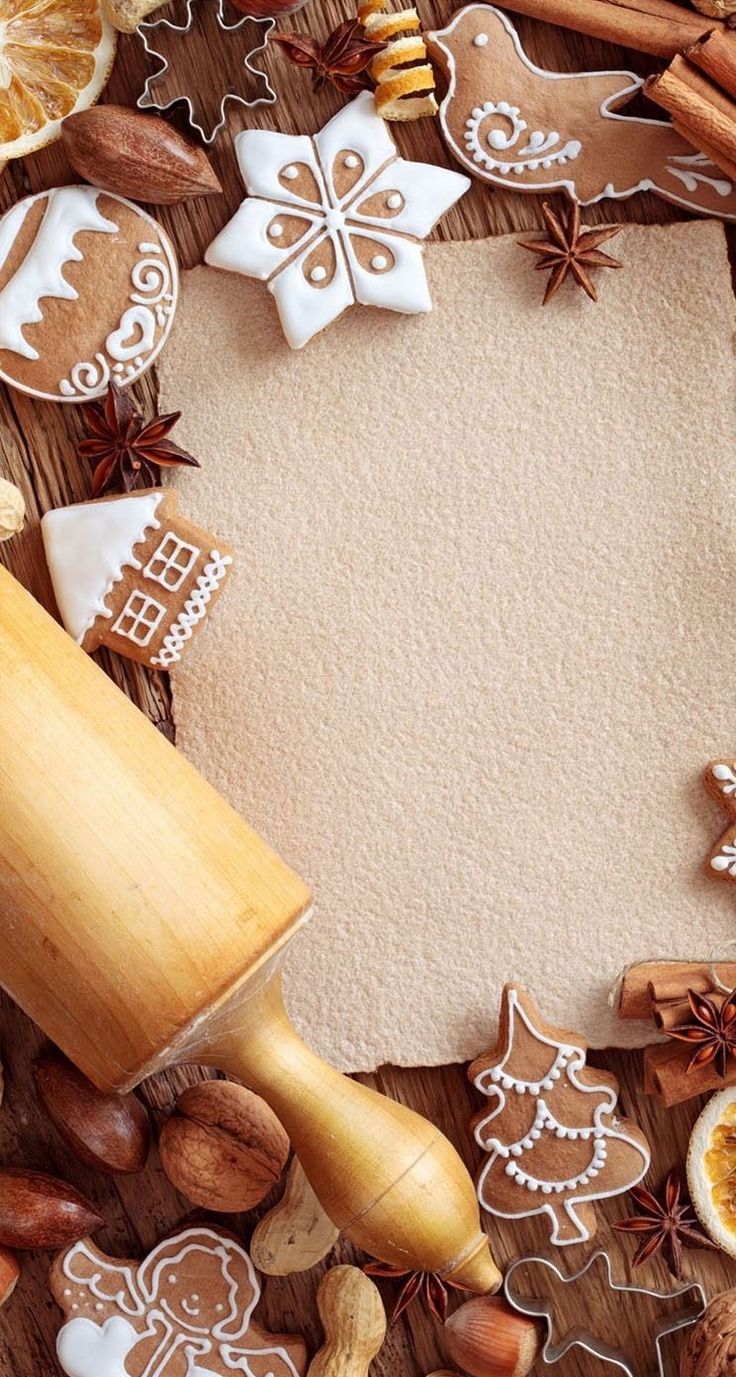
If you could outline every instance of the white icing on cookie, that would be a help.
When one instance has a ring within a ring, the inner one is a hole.
[[[428,34],[428,42],[441,52],[448,75],[448,89],[440,109],[440,126],[449,148],[464,167],[490,182],[539,193],[562,188],[583,206],[606,198],[623,199],[640,190],[651,190],[674,203],[727,219],[736,219],[736,184],[704,154],[690,147],[667,120],[620,114],[619,109],[642,89],[643,80],[627,70],[562,73],[542,69],[530,60],[510,19],[493,5],[475,2],[457,11],[446,28]]]
[[[556,1040],[534,1024],[521,1003],[516,989],[506,992],[508,1018],[505,1051],[498,1062],[482,1070],[473,1080],[477,1088],[495,1101],[493,1110],[477,1124],[475,1135],[480,1146],[491,1155],[478,1180],[478,1200],[489,1213],[506,1219],[547,1212],[553,1223],[551,1241],[559,1246],[590,1240],[591,1234],[577,1212],[581,1205],[622,1194],[642,1179],[650,1165],[650,1153],[613,1115],[618,1096],[610,1085],[600,1085],[581,1079],[586,1057],[585,1048]],[[590,1156],[587,1164],[573,1175],[546,1176],[534,1165],[535,1159],[545,1160],[539,1148],[546,1136],[565,1142],[589,1142]],[[488,1127],[502,1116],[510,1093],[535,1100],[533,1124],[517,1141],[505,1141],[503,1137],[489,1135]],[[515,1050],[516,1028],[552,1053],[548,1070],[537,1081],[522,1078],[508,1068]],[[548,1101],[564,1083],[592,1100],[592,1123],[577,1125],[560,1123]],[[638,1159],[637,1171],[625,1182],[606,1188],[605,1171],[612,1139],[630,1145]],[[508,1213],[494,1200],[493,1175],[504,1162],[503,1173],[531,1199],[527,1207],[522,1198],[518,1208]],[[573,1229],[562,1236],[556,1210],[562,1207]],[[567,1196],[557,1207],[538,1203],[538,1197]]]
[[[48,297],[71,300],[77,299],[78,293],[65,279],[63,270],[67,263],[82,261],[83,253],[75,243],[75,236],[82,231],[110,234],[118,233],[118,225],[102,216],[97,207],[99,192],[92,186],[73,186],[54,189],[50,192],[41,225],[23,261],[0,293],[0,348],[11,350],[27,359],[36,360],[40,355],[23,337],[23,327],[43,320],[41,300]],[[0,226],[0,264],[4,263],[28,212],[29,203],[14,208]]]
[[[445,169],[401,160],[383,120],[377,115],[373,96],[365,91],[333,118],[313,139],[248,129],[237,138],[238,159],[249,196],[231,221],[207,250],[206,261],[213,266],[265,280],[275,298],[286,337],[293,349],[301,347],[354,302],[415,314],[432,309],[420,244],[437,221],[469,187],[468,179]],[[301,237],[287,247],[275,242],[271,229],[280,212],[296,212],[305,225]],[[305,261],[329,239],[335,268],[318,267],[304,274]],[[386,247],[387,253],[376,255],[363,267],[356,253],[356,242],[361,236]],[[339,196],[333,174],[339,166],[359,172],[348,193]],[[296,182],[301,167],[308,174],[309,190],[303,197],[283,183]],[[383,192],[388,209],[399,212],[389,218],[379,212]],[[319,203],[305,198],[317,187]]]
[[[86,1293],[102,1298],[103,1308],[118,1310],[99,1325],[84,1317],[75,1318],[62,1327],[57,1342],[58,1359],[67,1377],[132,1377],[133,1370],[127,1361],[140,1341],[155,1339],[154,1351],[147,1347],[139,1377],[174,1377],[182,1373],[181,1358],[185,1357],[187,1377],[210,1377],[226,1368],[253,1377],[252,1358],[272,1363],[272,1377],[300,1377],[294,1362],[284,1346],[272,1344],[251,1325],[261,1289],[249,1256],[235,1240],[218,1235],[214,1230],[195,1227],[161,1243],[138,1268],[106,1258],[83,1241],[73,1246],[62,1259],[62,1275],[73,1282],[82,1298]],[[191,1277],[202,1276],[202,1264],[206,1263],[210,1294],[201,1295],[199,1290],[186,1291],[188,1266],[192,1263]]]
[[[25,334],[26,327],[43,324],[47,310],[45,300],[78,301],[89,318],[90,344],[96,343],[94,303],[88,301],[82,283],[78,291],[65,277],[66,265],[83,263],[90,250],[89,234],[107,241],[99,250],[113,257],[119,253],[120,224],[100,212],[98,198],[133,212],[141,224],[140,256],[131,266],[129,296],[121,302],[120,320],[94,354],[73,363],[67,376],[59,378],[57,392],[47,392],[16,376],[10,364],[0,372],[0,377],[32,395],[58,401],[82,401],[103,394],[111,378],[123,384],[134,380],[153,362],[168,335],[177,303],[178,270],[171,243],[152,217],[131,202],[89,186],[68,186],[31,196],[14,206],[0,221],[0,269],[6,264],[34,204],[44,202],[43,216],[22,259],[0,292],[0,349],[31,362],[45,361],[41,331],[35,331],[32,344]]]
[[[158,491],[121,497],[112,502],[84,503],[50,511],[43,517],[41,525],[45,550],[58,608],[67,631],[79,645],[98,616],[112,616],[106,604],[109,593],[127,568],[142,568],[133,551],[149,530],[160,525],[156,515],[163,493]]]

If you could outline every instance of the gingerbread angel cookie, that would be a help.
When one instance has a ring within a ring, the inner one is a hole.
[[[551,1242],[561,1246],[589,1240],[597,1230],[593,1202],[625,1192],[643,1178],[650,1164],[650,1151],[643,1133],[631,1123],[614,1117],[619,1087],[613,1076],[586,1068],[585,1042],[576,1035],[547,1026],[523,989],[504,987],[498,1045],[471,1065],[468,1075],[477,1088],[494,1102],[490,1112],[484,1111],[473,1120],[476,1140],[490,1156],[479,1177],[478,1196],[482,1207],[497,1217],[513,1218],[547,1214],[552,1224]]]
[[[252,1319],[261,1289],[248,1254],[232,1236],[214,1228],[192,1227],[159,1244],[142,1263],[112,1260],[85,1239],[59,1256],[51,1271],[51,1290],[67,1319],[58,1336],[57,1351],[60,1365],[67,1377],[230,1377],[234,1371],[245,1377],[305,1377],[307,1350],[302,1337],[269,1334]]]
[[[736,188],[724,172],[679,136],[667,121],[625,116],[618,109],[640,91],[644,82],[628,70],[561,74],[540,69],[526,56],[512,22],[494,6],[476,3],[459,10],[448,26],[427,36],[434,57],[445,68],[449,87],[439,113],[443,134],[452,153],[467,170],[491,183],[532,191],[563,189],[583,206],[607,197],[624,198],[639,190],[651,190],[671,201],[702,213],[736,219]]]

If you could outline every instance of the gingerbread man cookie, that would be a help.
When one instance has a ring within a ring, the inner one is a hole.
[[[669,122],[621,115],[618,108],[641,91],[643,80],[628,71],[557,73],[540,69],[528,57],[510,20],[493,6],[476,2],[459,11],[445,29],[426,35],[433,56],[445,68],[449,88],[440,110],[441,127],[450,151],[465,168],[490,183],[533,192],[563,189],[583,206],[607,197],[624,198],[640,190],[651,190],[673,202],[699,212],[728,219],[736,219],[736,188],[728,176],[677,134]]]
[[[235,139],[240,168],[249,195],[234,217],[212,243],[205,256],[209,265],[265,281],[274,297],[286,338],[292,348],[301,348],[355,302],[408,314],[429,313],[431,304],[421,244],[435,224],[468,189],[470,179],[447,169],[401,159],[371,93],[363,92],[312,138],[262,130],[246,130]]]
[[[105,392],[110,381],[126,384],[138,378],[153,363],[169,334],[177,302],[178,272],[174,251],[168,236],[152,217],[130,202],[91,186],[59,187],[18,201],[0,221],[0,378],[35,397],[62,402],[84,402]]]
[[[704,775],[704,781],[707,792],[725,811],[729,819],[729,827],[713,847],[705,864],[709,873],[731,881],[736,881],[736,761],[724,759],[709,762]]]
[[[525,991],[507,985],[504,990],[498,1042],[494,1049],[471,1064],[468,1075],[477,1088],[493,1101],[493,1108],[478,1115],[473,1122],[476,1140],[491,1157],[479,1176],[478,1195],[482,1207],[497,1217],[513,1218],[547,1214],[552,1224],[551,1242],[561,1246],[589,1240],[597,1230],[593,1201],[621,1194],[643,1178],[651,1161],[647,1140],[634,1124],[614,1117],[619,1087],[613,1076],[586,1068],[585,1042],[576,1035],[547,1026]]]
[[[164,1241],[141,1263],[112,1260],[85,1239],[59,1256],[51,1271],[51,1291],[67,1318],[57,1338],[59,1364],[68,1377],[230,1377],[234,1371],[245,1377],[304,1377],[307,1364],[307,1348],[301,1336],[269,1334],[251,1318],[260,1296],[260,1286],[248,1254],[232,1236],[215,1228],[195,1227]]]

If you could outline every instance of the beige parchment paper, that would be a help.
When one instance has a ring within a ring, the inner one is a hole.
[[[284,344],[271,298],[261,284],[202,268],[185,275],[177,325],[162,364],[163,409],[184,408],[177,438],[201,458],[202,470],[176,479],[187,512],[237,547],[239,564],[210,624],[173,677],[179,746],[314,887],[315,917],[289,948],[286,988],[292,1015],[319,1051],[345,1068],[442,1063],[471,1056],[493,1042],[501,984],[523,979],[551,1020],[583,1031],[595,1046],[643,1040],[645,1029],[618,1022],[606,1003],[609,986],[622,965],[641,958],[706,956],[736,937],[736,890],[702,872],[703,857],[726,824],[698,780],[709,757],[736,753],[736,453],[734,425],[734,306],[722,227],[715,223],[626,229],[611,246],[626,267],[600,275],[598,305],[569,289],[542,311],[543,279],[512,239],[428,246],[434,312],[423,319],[355,308],[298,354]]]

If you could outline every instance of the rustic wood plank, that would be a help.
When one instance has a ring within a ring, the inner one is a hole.
[[[96,1202],[108,1222],[98,1237],[101,1246],[117,1254],[140,1254],[189,1213],[189,1206],[167,1183],[155,1154],[145,1175],[112,1183],[77,1164],[40,1113],[33,1092],[29,1065],[44,1039],[11,1002],[0,995],[0,1049],[7,1071],[7,1093],[0,1115],[0,1161],[51,1170],[74,1182]],[[0,393],[0,472],[19,484],[28,501],[29,521],[23,536],[0,548],[0,557],[48,607],[54,605],[38,534],[38,516],[50,507],[87,496],[89,476],[74,453],[82,422],[77,408],[40,403],[4,388]],[[232,135],[245,126],[277,126],[286,132],[315,129],[343,103],[335,93],[311,94],[308,76],[288,66],[282,54],[272,50],[264,61],[280,102],[246,114],[236,107],[211,155],[225,194],[156,212],[172,234],[183,266],[198,264],[207,244],[237,206],[243,195],[232,151]],[[22,1284],[0,1316],[0,1372],[6,1377],[52,1377],[57,1371],[53,1349],[60,1316],[45,1287],[50,1256],[41,1253],[25,1257]],[[479,1104],[460,1067],[410,1071],[387,1068],[366,1080],[425,1113],[451,1135],[474,1170],[480,1158],[467,1130],[467,1119]],[[683,1160],[698,1102],[665,1113],[656,1101],[642,1099],[639,1055],[608,1053],[593,1057],[621,1078],[623,1107],[649,1131],[655,1151],[655,1175]],[[478,184],[438,227],[439,238],[463,239],[537,228],[540,212],[536,198]],[[527,51],[541,65],[566,70],[625,65],[644,75],[656,66],[650,59],[523,19],[518,23]],[[446,1364],[436,1325],[415,1306],[391,1333],[372,1369],[373,1377],[420,1377]],[[324,1265],[312,1273],[266,1284],[262,1314],[271,1328],[301,1330],[315,1349],[322,1338],[313,1297]],[[58,145],[21,163],[11,164],[0,179],[0,212],[21,195],[73,179]],[[102,653],[102,665],[156,723],[171,729],[170,701],[166,679]],[[124,37],[106,99],[132,104],[144,84],[145,60],[137,37]],[[546,1233],[536,1220],[519,1225],[488,1226],[499,1263],[546,1246]],[[403,154],[451,165],[434,121],[396,128],[397,141]],[[687,1275],[701,1277],[710,1294],[736,1283],[736,1266],[719,1255],[687,1254]],[[319,37],[352,11],[350,0],[313,0],[308,10],[280,27],[306,27]],[[148,1083],[141,1091],[157,1122],[164,1117],[180,1086],[200,1072],[173,1070]],[[656,197],[639,195],[615,206],[616,219],[665,223],[685,216]],[[607,1221],[625,1214],[625,1201],[604,1208],[597,1243],[610,1248],[623,1276],[632,1250],[608,1230]],[[455,7],[450,0],[420,0],[419,9],[426,24],[444,22]],[[575,1356],[560,1366],[561,1375],[591,1373],[592,1361]],[[150,373],[136,391],[141,402],[155,402],[156,376]],[[666,1270],[658,1263],[640,1277],[648,1284],[667,1284]],[[589,223],[613,218],[605,202],[585,213]],[[218,71],[224,37],[213,36],[210,70]],[[617,1301],[601,1294],[600,1313],[615,1317]],[[574,1247],[562,1261],[579,1266],[587,1250]],[[351,1260],[353,1250],[341,1242],[332,1260]],[[261,1210],[241,1220],[246,1240]],[[387,1305],[398,1289],[385,1284]],[[179,0],[168,8],[173,16],[184,9]],[[173,121],[185,129],[180,114]]]

